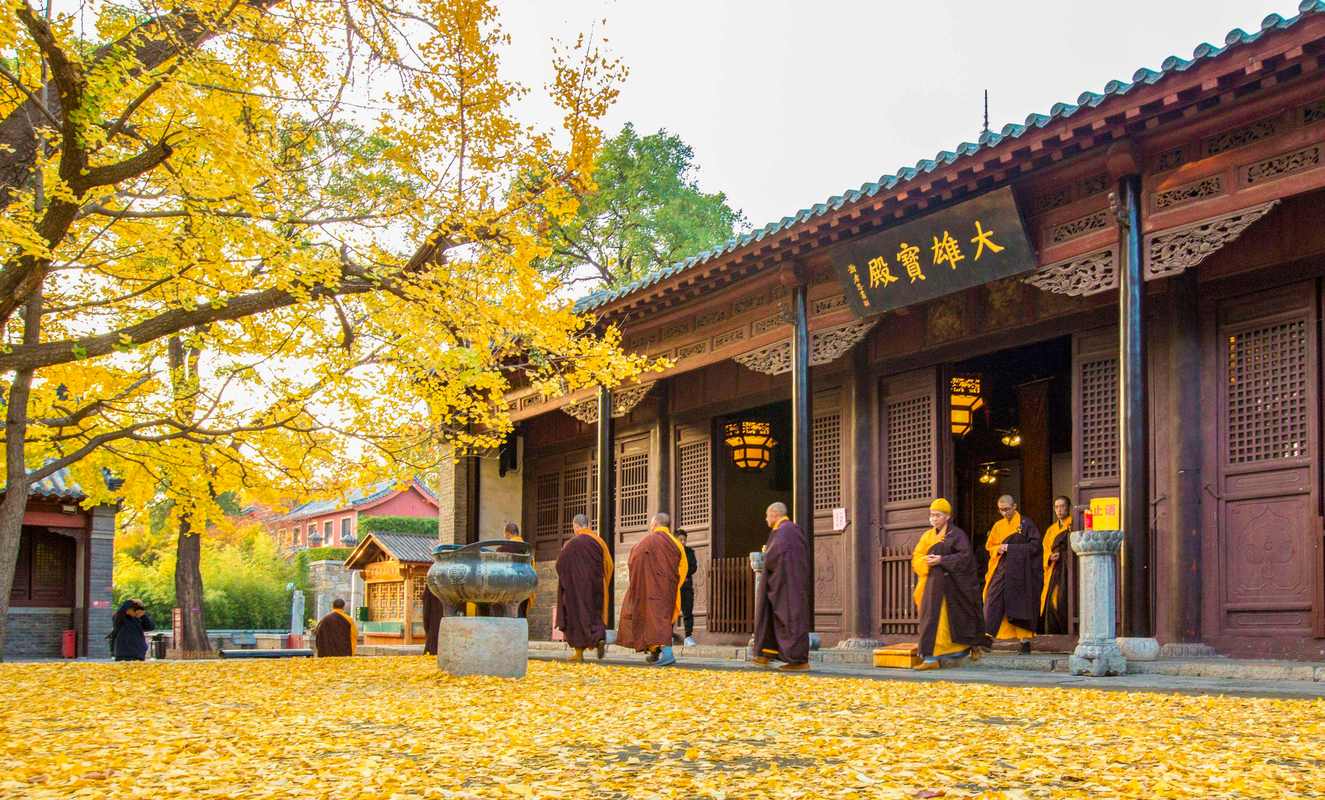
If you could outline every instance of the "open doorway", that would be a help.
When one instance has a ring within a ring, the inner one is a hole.
[[[790,403],[785,401],[732,414],[715,420],[716,439],[718,446],[716,469],[716,497],[720,499],[720,526],[716,532],[715,553],[725,557],[743,557],[762,548],[767,542],[769,532],[765,518],[765,510],[769,504],[781,501],[790,507],[792,494],[791,415]],[[767,422],[773,440],[767,464],[761,467],[748,461],[738,467],[733,449],[725,443],[727,423]]]
[[[998,518],[996,505],[998,496],[1011,493],[1018,501],[1022,514],[1031,518],[1042,532],[1052,521],[1052,497],[1071,493],[1072,474],[1071,363],[1071,337],[1064,337],[981,356],[953,365],[951,375],[978,379],[979,399],[967,425],[955,416],[952,430],[957,523],[970,533],[983,574],[987,564],[985,545],[989,529]]]

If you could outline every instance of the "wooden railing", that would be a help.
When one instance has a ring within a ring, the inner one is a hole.
[[[885,635],[914,634],[918,632],[918,612],[912,596],[917,580],[911,566],[912,547],[885,547],[882,552],[881,567],[882,607],[880,632]]]
[[[708,583],[707,629],[713,633],[749,634],[754,632],[754,574],[747,557],[711,559],[709,566]]]

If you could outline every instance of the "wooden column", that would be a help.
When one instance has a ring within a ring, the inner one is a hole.
[[[1149,456],[1148,444],[1146,314],[1144,268],[1142,251],[1141,182],[1136,159],[1128,143],[1121,143],[1110,150],[1109,166],[1118,183],[1114,200],[1119,223],[1119,303],[1120,319],[1119,342],[1119,439],[1121,527],[1124,532],[1121,561],[1122,609],[1122,637],[1151,637],[1153,633],[1150,596],[1151,574],[1150,551]]]
[[[849,470],[852,501],[847,535],[854,591],[850,626],[851,636],[862,639],[878,638],[879,610],[873,606],[875,581],[879,580],[880,566],[875,544],[878,534],[878,520],[875,514],[876,475],[874,454],[880,440],[875,433],[873,409],[878,408],[878,398],[874,391],[878,381],[871,378],[866,342],[854,346],[849,356],[852,364],[849,411],[850,429],[850,449],[843,459],[843,467]]]
[[[1193,269],[1171,278],[1168,285],[1169,383],[1168,403],[1170,526],[1174,539],[1167,551],[1162,590],[1168,599],[1164,632],[1180,642],[1199,642],[1201,638],[1201,584],[1202,448],[1201,350],[1197,276]]]
[[[1052,488],[1049,396],[1052,379],[1042,379],[1018,386],[1018,429],[1022,438],[1021,451],[1021,495],[1019,505],[1021,513],[1033,520],[1042,531],[1052,519]]]
[[[799,280],[792,288],[792,298],[794,329],[792,339],[792,369],[791,374],[793,491],[791,517],[803,530],[807,540],[810,579],[807,586],[807,600],[810,616],[811,631],[815,628],[814,604],[814,544],[813,517],[812,430],[809,364],[809,342],[805,283]]]
[[[614,465],[612,437],[611,392],[604,387],[600,387],[598,398],[597,444],[597,467],[596,480],[598,505],[596,511],[599,533],[615,560],[614,510],[614,497],[612,481],[614,472]],[[615,591],[609,591],[609,620],[615,620]]]

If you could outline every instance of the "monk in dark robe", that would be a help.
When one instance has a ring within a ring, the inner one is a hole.
[[[969,538],[965,532],[951,524],[952,508],[947,499],[939,498],[930,504],[929,520],[932,527],[924,533],[913,551],[912,566],[919,579],[912,597],[919,610],[919,653],[923,662],[914,668],[921,670],[938,669],[943,661],[956,661],[968,656],[977,661],[982,649],[990,645],[980,607],[978,567]]]
[[[780,669],[784,671],[805,671],[809,669],[809,635],[811,626],[808,605],[808,588],[810,579],[808,544],[803,529],[788,519],[786,504],[778,502],[767,507],[765,519],[772,532],[764,551],[764,574],[758,590],[755,608],[755,651],[753,659],[754,664],[767,665],[772,658],[785,662]]]
[[[1056,521],[1047,528],[1042,542],[1044,579],[1040,600],[1040,632],[1046,634],[1068,634],[1067,601],[1069,588],[1067,581],[1067,563],[1070,558],[1071,500],[1064,496],[1055,497],[1053,512]]]
[[[1003,495],[997,501],[1000,518],[990,529],[986,545],[990,557],[984,592],[986,631],[996,640],[1018,640],[1023,653],[1030,653],[1030,641],[1034,636],[1039,617],[1039,604],[1043,579],[1041,557],[1042,539],[1034,523],[1019,513],[1015,499],[1010,495]]]
[[[315,628],[315,652],[318,657],[345,657],[354,655],[357,636],[356,626],[350,616],[345,610],[345,601],[341,598],[336,598],[333,602],[333,610],[318,621]]]
[[[432,655],[437,655],[439,631],[439,623],[443,616],[443,603],[431,590],[431,588],[427,588],[424,593],[424,599],[423,618],[425,630],[425,654]]]
[[[658,666],[669,666],[676,662],[672,649],[672,629],[681,612],[680,588],[685,578],[687,565],[681,544],[670,532],[668,514],[660,512],[654,516],[649,534],[633,546],[628,557],[629,585],[623,601],[618,630],[618,644],[648,654],[647,661]]]
[[[604,659],[613,566],[612,557],[605,542],[591,529],[586,514],[576,514],[572,522],[574,536],[564,545],[556,563],[558,583],[556,626],[565,633],[566,642],[574,649],[570,661],[582,662],[585,648],[595,648],[599,659]]]

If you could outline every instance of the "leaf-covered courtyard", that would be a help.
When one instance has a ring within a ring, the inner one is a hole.
[[[524,681],[443,676],[426,656],[321,660],[26,664],[0,664],[4,758],[0,796],[32,798],[210,797],[375,798],[627,797],[828,798],[945,797],[1306,797],[1325,792],[1325,701],[1252,699],[811,677],[754,672],[670,670],[533,662]]]

